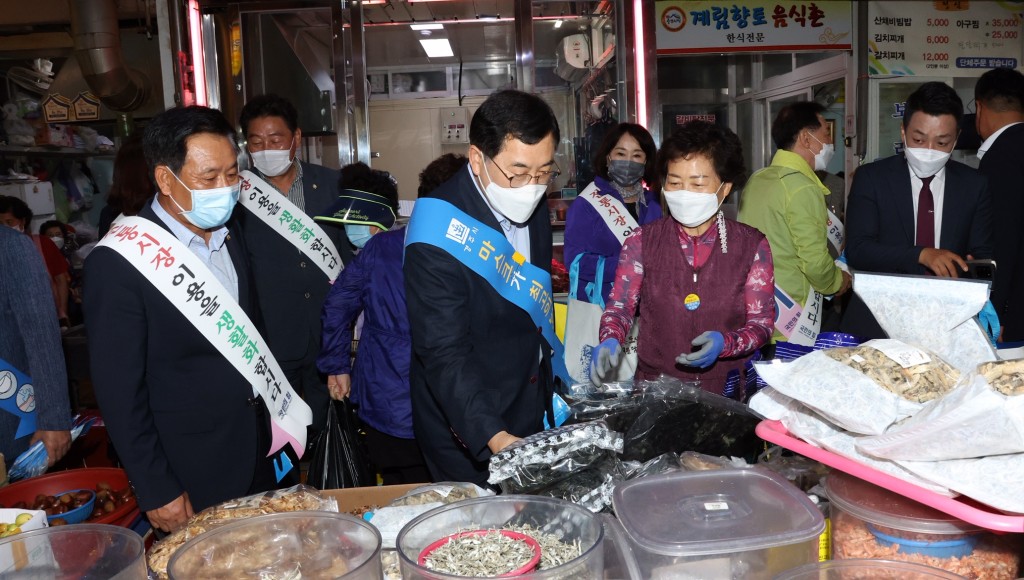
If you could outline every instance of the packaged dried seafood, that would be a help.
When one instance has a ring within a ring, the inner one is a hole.
[[[857,448],[864,453],[880,458],[894,460],[933,461],[979,457],[1024,452],[1024,396],[1005,396],[981,375],[972,375],[959,387],[942,398],[930,402],[917,414],[891,427],[883,434],[858,439]],[[985,363],[983,366],[1000,363]]]
[[[978,363],[997,360],[997,356],[985,332],[978,323],[976,316],[989,298],[989,283],[985,281],[945,278],[930,276],[908,276],[877,274],[858,272],[854,278],[853,289],[863,300],[889,338],[920,346],[938,355],[962,372],[972,371]]]
[[[258,494],[228,501],[210,507],[193,516],[185,526],[152,546],[147,555],[147,561],[151,570],[161,579],[167,578],[167,566],[174,553],[189,540],[208,531],[240,519],[269,514],[302,511],[338,512],[336,500],[324,497],[314,488],[304,485],[298,485],[289,488]]]
[[[937,398],[953,389],[959,378],[959,372],[932,353],[898,341],[886,339],[870,341],[859,347],[832,349],[812,353],[788,363],[772,362],[756,364],[758,374],[777,391],[801,402],[837,425],[856,434],[880,435],[891,425],[916,413],[922,408],[921,402]]]
[[[750,401],[751,407],[769,419],[780,421],[791,434],[811,444],[913,484],[938,494],[950,497],[954,495],[947,487],[936,484],[914,474],[892,461],[877,459],[864,454],[856,449],[857,436],[840,428],[800,402],[784,395],[773,388],[769,387],[757,393]]]
[[[885,339],[868,341],[861,346],[830,349],[823,351],[829,357],[859,371],[884,388],[907,400],[922,403],[938,398],[951,390],[958,381],[960,373],[941,359],[922,350],[898,341]]]
[[[546,430],[523,439],[491,457],[489,483],[500,485],[504,493],[529,493],[553,484],[604,459],[612,457],[622,450],[622,435],[611,430],[601,422],[591,422]]]
[[[1006,396],[1015,396],[1024,394],[1024,359],[987,362],[978,365],[977,370],[994,390]]]
[[[411,491],[392,501],[388,507],[417,505],[438,502],[445,504],[467,499],[494,495],[493,491],[485,489],[468,482],[438,482],[417,487]]]

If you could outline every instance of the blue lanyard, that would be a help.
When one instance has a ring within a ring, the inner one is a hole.
[[[554,331],[554,304],[551,289],[551,278],[548,272],[526,261],[513,247],[504,235],[445,201],[434,198],[422,198],[416,202],[413,216],[407,228],[405,244],[425,243],[442,249],[485,280],[505,299],[527,312],[535,325],[540,328],[543,337],[553,351],[552,362],[554,373],[567,385],[571,384],[564,360],[564,347]]]

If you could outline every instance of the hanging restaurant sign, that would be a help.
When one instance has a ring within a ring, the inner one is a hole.
[[[998,1],[941,0],[929,2],[885,0],[869,2],[868,48],[869,52],[869,74],[873,76],[910,76],[975,77],[992,68],[1002,67],[1017,68],[1021,66],[1022,45],[1021,37],[1024,1]]]
[[[808,2],[751,1],[740,3],[729,1],[676,1],[657,1],[655,6],[658,54],[679,54],[823,50],[850,50],[852,41],[852,2],[827,0]]]

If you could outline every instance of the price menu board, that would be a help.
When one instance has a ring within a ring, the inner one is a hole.
[[[873,76],[919,76],[970,77],[979,76],[988,69],[1000,67],[1017,68],[1021,66],[1023,44],[1021,39],[1024,5],[1022,1],[939,0],[935,1],[872,1],[869,6],[869,73]]]

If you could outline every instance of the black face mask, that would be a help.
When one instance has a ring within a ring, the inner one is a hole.
[[[621,187],[627,187],[632,186],[639,182],[643,176],[645,168],[645,164],[629,160],[610,160],[608,163],[608,169],[609,177],[613,182]]]

